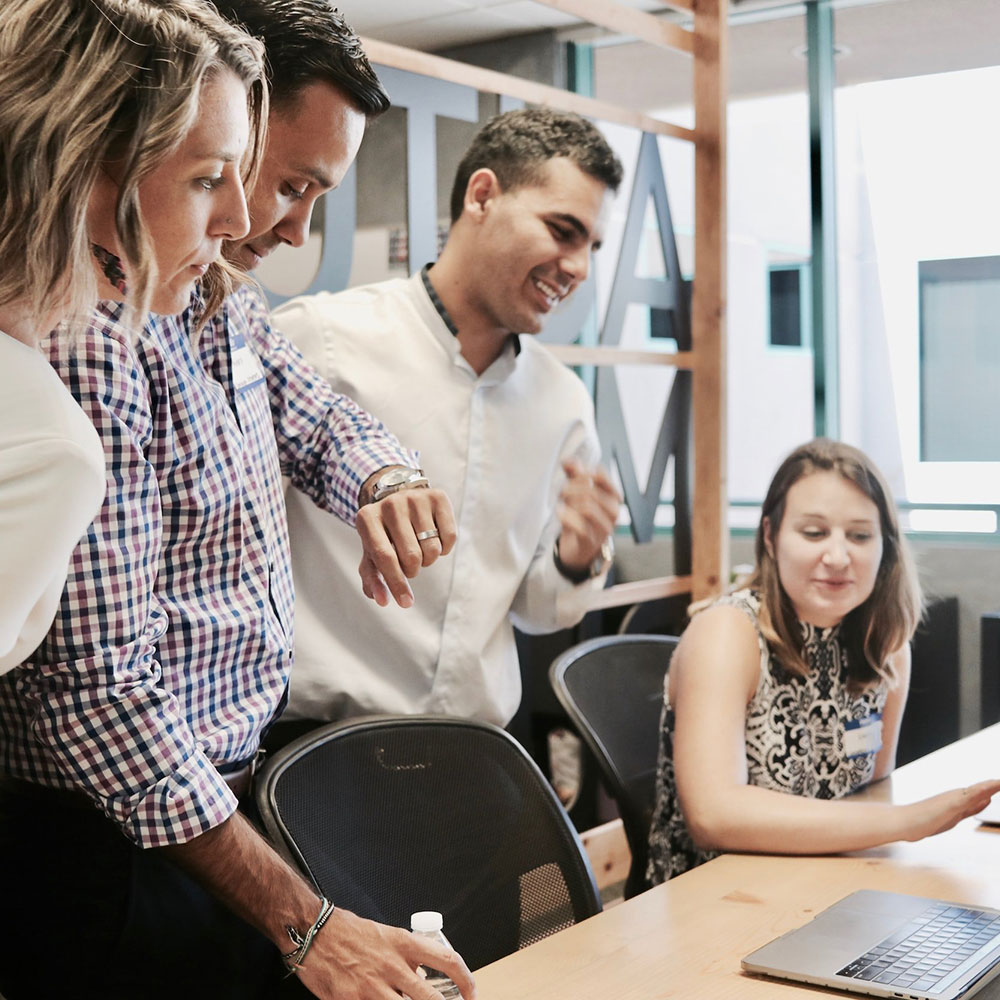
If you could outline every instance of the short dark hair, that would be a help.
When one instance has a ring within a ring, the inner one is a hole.
[[[450,207],[452,224],[461,216],[468,181],[477,170],[488,167],[495,173],[504,192],[541,181],[541,165],[554,158],[567,157],[586,173],[605,184],[611,191],[616,192],[623,177],[622,165],[602,134],[594,125],[577,114],[545,108],[534,108],[507,112],[491,118],[476,135],[459,165],[452,190]]]
[[[215,0],[215,5],[225,18],[244,27],[249,33],[261,39],[265,45],[272,106],[289,102],[304,87],[316,81],[325,81],[343,90],[366,117],[375,118],[390,107],[390,99],[366,56],[358,36],[330,0]]]

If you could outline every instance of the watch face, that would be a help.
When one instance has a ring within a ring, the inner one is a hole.
[[[414,474],[414,470],[401,468],[389,472],[379,479],[377,484],[377,488],[382,488],[392,486],[400,485],[408,480]]]

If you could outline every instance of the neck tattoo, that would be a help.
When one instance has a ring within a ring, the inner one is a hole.
[[[127,294],[126,278],[121,259],[102,246],[92,242],[92,251],[100,266],[105,277],[116,290],[123,295]]]

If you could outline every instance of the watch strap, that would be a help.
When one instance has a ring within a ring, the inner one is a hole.
[[[555,541],[553,549],[553,557],[556,568],[563,577],[575,584],[581,584],[600,575],[606,568],[613,556],[613,547],[609,536],[602,545],[597,557],[587,566],[581,569],[574,569],[563,563],[559,555],[559,537]]]

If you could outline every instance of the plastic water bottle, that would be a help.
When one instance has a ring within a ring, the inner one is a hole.
[[[411,931],[418,936],[434,941],[446,947],[451,947],[443,932],[443,919],[441,913],[434,911],[422,911],[411,914]],[[427,983],[433,986],[442,996],[446,1000],[461,1000],[461,994],[457,985],[444,973],[426,966],[422,966],[425,972]]]

